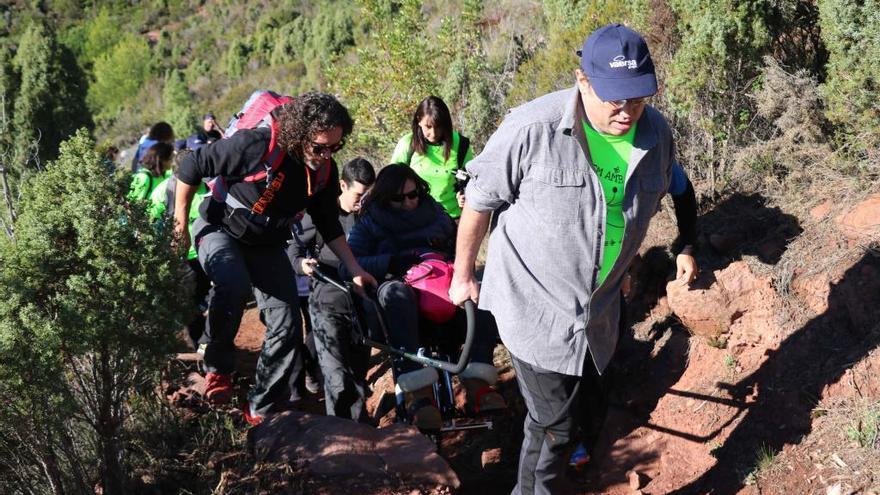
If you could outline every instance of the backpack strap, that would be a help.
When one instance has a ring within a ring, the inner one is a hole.
[[[279,125],[277,120],[273,120],[271,126],[271,135],[269,145],[260,162],[264,165],[264,169],[243,178],[243,182],[259,182],[267,179],[271,182],[271,178],[281,165],[284,159],[285,155],[284,151],[277,144],[277,139],[279,131]]]
[[[173,219],[176,205],[176,183],[177,181],[176,174],[171,174],[173,176],[169,177],[165,192],[166,196],[165,201],[165,210],[168,217]]]
[[[459,145],[457,151],[457,168],[460,169],[464,168],[465,159],[469,146],[469,139],[463,135],[459,134]]]

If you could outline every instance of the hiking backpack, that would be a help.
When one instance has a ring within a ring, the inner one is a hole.
[[[252,93],[240,111],[234,115],[227,126],[224,137],[228,138],[235,134],[239,129],[255,129],[261,127],[271,127],[273,120],[271,112],[282,105],[293,100],[291,96],[284,96],[269,90],[257,90]]]
[[[249,219],[259,224],[267,225],[271,219],[263,214],[263,197],[250,207],[229,193],[229,182],[258,182],[265,181],[270,185],[273,181],[277,170],[284,161],[285,153],[277,143],[279,130],[277,121],[272,114],[275,109],[294,100],[289,96],[284,96],[269,90],[258,90],[252,93],[240,111],[233,116],[226,129],[224,138],[228,139],[239,130],[266,127],[271,129],[270,144],[262,157],[257,171],[244,177],[234,178],[215,177],[207,184],[213,199],[218,202],[226,204],[234,210],[246,210]],[[325,187],[329,181],[330,173],[329,166],[321,167],[321,175],[314,179],[315,184],[313,189],[311,172],[307,170],[307,180],[309,180],[309,195],[316,193]],[[268,187],[265,195],[270,193]]]

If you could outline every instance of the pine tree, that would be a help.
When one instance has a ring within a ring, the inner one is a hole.
[[[170,123],[178,138],[184,138],[192,132],[197,121],[197,114],[194,109],[192,96],[187,87],[182,73],[176,69],[166,73],[163,97],[165,120]]]
[[[57,43],[51,30],[41,23],[34,23],[26,30],[21,39],[14,61],[14,67],[20,76],[19,88],[13,102],[12,135],[16,144],[15,157],[12,167],[22,174],[26,171],[25,163],[40,163],[57,157],[59,144],[81,126],[91,126],[91,117],[84,104],[85,79],[71,51]]]

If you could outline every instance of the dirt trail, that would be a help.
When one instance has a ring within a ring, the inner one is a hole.
[[[667,281],[675,266],[665,247],[673,227],[669,215],[657,215],[635,270],[637,283],[626,312],[633,331],[625,332],[606,378],[610,390],[608,418],[590,463],[583,471],[567,473],[571,493],[624,495],[653,494],[825,493],[836,486],[850,489],[840,493],[880,493],[880,453],[880,444],[872,450],[854,448],[833,411],[851,410],[855,400],[880,404],[880,304],[880,257],[850,246],[852,256],[844,255],[828,225],[817,222],[804,224],[753,196],[727,199],[703,217],[706,249],[700,256],[702,275],[697,284],[683,293],[668,292]],[[457,493],[508,493],[513,486],[525,412],[506,351],[499,344],[494,357],[501,376],[499,386],[510,407],[493,418],[495,429],[443,435],[438,451],[450,464],[463,484]],[[247,311],[237,339],[241,384],[246,386],[262,341],[263,328],[255,310]],[[373,414],[392,385],[386,365],[372,369],[370,409]],[[805,268],[830,259],[836,263],[821,270],[797,271],[788,279],[785,293],[779,293],[779,273],[786,274],[786,263]],[[324,411],[320,397],[310,397],[295,407],[319,414]],[[702,312],[719,320],[686,328],[681,322],[698,322]],[[730,228],[732,217],[749,219]],[[392,411],[380,423],[394,421]],[[720,231],[735,238],[718,238]]]

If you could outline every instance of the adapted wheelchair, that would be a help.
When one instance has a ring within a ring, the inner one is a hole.
[[[378,349],[390,355],[395,362],[408,361],[419,364],[426,369],[431,368],[439,372],[439,380],[433,381],[433,400],[440,412],[442,421],[439,430],[423,429],[424,433],[433,434],[455,431],[477,429],[492,429],[493,423],[490,419],[472,417],[457,408],[452,376],[461,374],[469,365],[475,340],[476,324],[476,307],[472,301],[466,301],[464,305],[465,322],[464,341],[455,361],[438,339],[433,339],[424,347],[420,347],[415,354],[371,338],[368,326],[363,322],[369,319],[375,322],[381,335],[388,341],[388,328],[386,324],[386,317],[380,305],[374,297],[361,297],[360,300],[366,310],[375,317],[369,318],[354,304],[349,305],[353,312],[351,320],[356,323],[353,334],[357,343]],[[397,420],[413,425],[413,418],[405,404],[404,392],[399,385],[395,387],[395,410]],[[351,284],[344,284],[325,275],[320,269],[316,269],[314,276],[319,279],[334,286],[343,292],[350,300],[354,299]],[[395,371],[395,383],[399,383]]]

